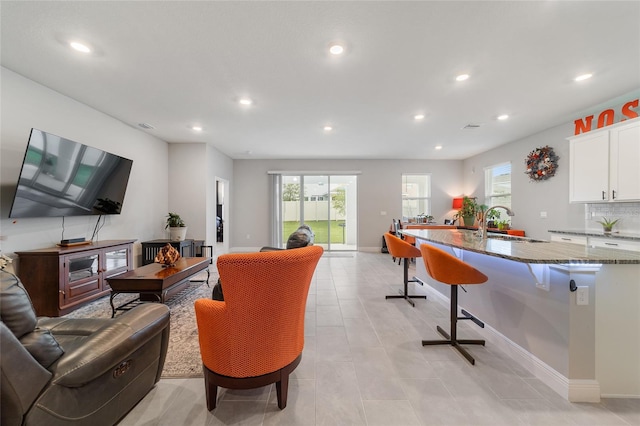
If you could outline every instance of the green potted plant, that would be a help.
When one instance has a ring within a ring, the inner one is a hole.
[[[165,229],[169,229],[170,237],[171,241],[183,241],[186,237],[187,227],[184,221],[179,214],[175,213],[169,212],[167,216],[166,224]]]
[[[457,217],[462,218],[464,226],[473,226],[475,222],[477,213],[480,211],[480,207],[477,203],[475,198],[464,196],[463,201],[462,208],[458,212]]]
[[[508,230],[510,226],[508,218],[504,220],[500,220],[496,221],[497,228],[500,230]]]
[[[606,233],[611,233],[614,225],[621,219],[610,220],[605,217],[604,216],[602,221],[596,221],[599,223],[603,226],[603,232]]]

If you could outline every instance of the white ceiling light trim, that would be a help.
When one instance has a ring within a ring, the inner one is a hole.
[[[334,42],[329,45],[329,52],[333,55],[340,55],[344,53],[345,49],[345,48],[342,43]]]
[[[574,78],[574,81],[579,82],[590,79],[593,75],[590,73],[584,73],[586,74],[582,74]]]
[[[498,116],[497,115],[497,119],[503,121],[503,120],[507,120],[509,117],[509,115],[507,114],[503,114]]]
[[[419,121],[424,119],[425,117],[425,115],[423,114],[418,114],[414,115],[414,120]]]
[[[461,74],[455,77],[456,81],[460,82],[469,79],[470,75],[468,74]]]
[[[70,47],[75,50],[82,53],[91,53],[91,48],[85,44],[77,41],[71,41],[69,44]]]
[[[247,97],[242,97],[244,98],[240,98],[238,102],[242,105],[245,106],[250,106],[253,104],[253,100],[252,99]]]

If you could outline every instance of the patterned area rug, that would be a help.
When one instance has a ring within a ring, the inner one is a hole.
[[[199,350],[198,336],[194,308],[194,301],[199,298],[210,298],[213,286],[219,276],[212,270],[216,269],[211,267],[212,271],[209,281],[209,287],[203,282],[192,281],[188,288],[176,295],[166,303],[171,312],[170,321],[170,338],[166,360],[162,374],[162,378],[202,377],[202,363]],[[111,309],[108,295],[87,305],[67,315],[66,317],[79,318],[111,318]],[[117,296],[115,300],[118,306],[129,300],[136,299],[137,295],[122,294]],[[206,273],[194,276],[193,280],[206,279]],[[117,311],[116,317],[123,312]]]

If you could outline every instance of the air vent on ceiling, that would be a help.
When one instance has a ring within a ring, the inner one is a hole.
[[[144,129],[154,129],[155,127],[147,123],[138,123],[138,126]]]
[[[475,129],[480,127],[480,125],[478,124],[467,124],[467,125],[462,128],[465,129]]]

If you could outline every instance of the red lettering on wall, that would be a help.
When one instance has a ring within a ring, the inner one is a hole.
[[[622,108],[622,113],[626,118],[625,118],[620,121],[625,121],[628,117],[629,119],[639,117],[639,113],[635,111],[634,111],[630,108],[638,108],[640,99],[636,99],[625,104]]]
[[[597,128],[600,128],[613,124],[614,120],[615,111],[612,109],[608,109],[601,112],[598,118],[598,121]]]
[[[592,121],[594,117],[593,115],[581,119],[575,120],[575,129],[574,134],[577,135],[581,133],[590,132],[591,128]]]
[[[621,109],[622,114],[624,117],[619,121],[624,121],[628,119],[636,118],[640,116],[639,112],[632,110],[639,107],[640,99],[635,99],[624,104]],[[574,121],[575,126],[574,135],[591,131],[594,115],[590,115],[582,119],[578,119]],[[600,128],[614,124],[615,112],[613,109],[606,109],[600,113],[598,117],[597,128]]]

